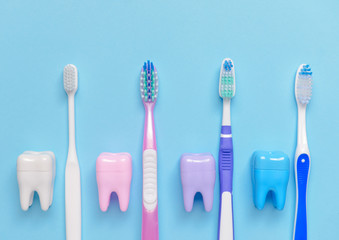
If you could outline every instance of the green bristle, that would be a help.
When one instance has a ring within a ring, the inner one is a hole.
[[[219,91],[221,97],[224,98],[231,98],[234,96],[235,90],[235,89],[234,68],[233,63],[230,59],[226,59],[222,64],[221,71]]]

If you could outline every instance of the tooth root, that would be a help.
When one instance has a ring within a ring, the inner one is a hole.
[[[188,213],[192,211],[195,194],[198,192],[202,193],[205,209],[207,212],[211,211],[213,206],[214,191],[215,181],[215,161],[212,155],[208,153],[202,154],[183,154],[181,157],[181,176],[183,191],[184,203],[185,209]]]
[[[33,203],[34,193],[34,191],[32,191],[30,196],[29,203],[29,207],[31,207]]]
[[[110,197],[112,192],[105,186],[101,184],[98,184],[99,199],[100,209],[104,212],[106,212],[108,208],[110,200]],[[102,182],[102,176],[100,177],[98,177],[97,180],[98,182]]]
[[[100,207],[103,212],[106,212],[109,206],[111,193],[116,192],[118,196],[121,211],[123,212],[127,211],[129,203],[130,195],[130,190],[132,175],[132,159],[130,153],[102,153],[98,158],[96,163],[97,179],[99,197],[99,201]]]
[[[51,186],[48,185],[48,184],[44,184],[46,185],[41,187],[37,190],[38,196],[39,194],[41,208],[43,211],[47,211],[49,208],[51,204],[51,195],[52,197],[51,190]]]
[[[210,186],[206,189],[202,191],[201,190],[201,195],[202,193],[205,209],[208,213],[209,212],[211,211],[213,207],[214,191],[214,183],[213,186]]]
[[[20,188],[20,201],[22,210],[27,211],[32,204],[33,202],[34,192],[33,190],[21,187]]]
[[[273,192],[273,203],[274,207],[278,209],[278,210],[282,210],[284,208],[286,197],[286,189],[287,183],[285,184],[281,184],[278,186],[276,188]]]
[[[266,187],[267,186],[263,186],[259,183],[255,185],[254,192],[254,203],[256,207],[260,210],[262,210],[264,207],[267,195],[269,191]]]
[[[191,212],[193,207],[194,198],[196,194],[196,191],[192,190],[193,189],[188,189],[184,188],[183,190],[184,204],[185,209],[187,212]]]
[[[128,208],[130,196],[130,191],[126,189],[122,189],[118,191],[117,190],[117,194],[119,199],[120,208],[122,212],[126,212]]]
[[[284,208],[286,196],[286,192],[289,178],[289,159],[287,155],[282,152],[278,151],[272,152],[260,151],[256,151],[252,157],[252,172],[253,190],[254,204],[259,210],[263,209],[265,204],[267,193],[272,190],[273,203],[274,207],[280,210]]]
[[[39,196],[42,210],[47,211],[52,202],[53,192],[55,173],[55,155],[51,152],[25,152],[19,156],[17,162],[17,176],[20,194],[20,200],[22,209],[26,212],[31,205],[32,205],[33,201],[34,191],[37,191]]]

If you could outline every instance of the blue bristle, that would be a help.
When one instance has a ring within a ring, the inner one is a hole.
[[[309,65],[304,65],[300,72],[300,75],[312,75],[311,69]]]
[[[225,71],[231,71],[233,66],[232,61],[225,61],[224,66]]]

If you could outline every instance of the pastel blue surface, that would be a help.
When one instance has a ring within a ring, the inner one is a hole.
[[[197,197],[192,213],[185,213],[180,181],[179,158],[183,152],[212,152],[217,160],[220,130],[222,102],[218,94],[219,68],[224,57],[231,57],[235,63],[237,92],[232,102],[232,125],[234,145],[234,195],[235,235],[237,240],[284,240],[292,238],[295,204],[295,182],[291,172],[285,208],[281,213],[268,203],[262,212],[253,206],[250,167],[251,155],[256,149],[285,151],[293,159],[296,142],[296,105],[294,97],[294,79],[297,68],[303,63],[310,64],[314,73],[314,91],[307,113],[307,129],[312,162],[308,193],[308,210],[309,240],[336,239],[339,234],[339,206],[338,175],[339,161],[337,157],[339,126],[338,98],[339,32],[339,1],[335,0],[264,0],[158,1],[152,0],[108,1],[70,0],[38,1],[0,0],[0,146],[1,152],[0,185],[1,192],[0,239],[9,240],[65,239],[64,206],[64,171],[68,146],[67,101],[62,82],[62,70],[67,63],[74,63],[79,69],[79,89],[76,98],[76,139],[81,171],[83,240],[102,239],[141,239],[142,150],[144,111],[139,91],[139,74],[144,61],[149,59],[154,62],[159,74],[159,97],[155,110],[155,119],[159,156],[159,216],[161,240],[185,239],[206,240],[217,239],[219,186],[215,187],[214,209],[211,213],[204,212],[201,197]],[[25,150],[53,150],[57,159],[57,172],[53,205],[48,212],[42,212],[36,196],[29,212],[23,212],[20,207],[16,175],[16,158]],[[127,213],[121,213],[115,198],[106,214],[99,211],[95,171],[95,159],[104,151],[115,152],[131,152],[133,159],[133,177],[130,206]]]

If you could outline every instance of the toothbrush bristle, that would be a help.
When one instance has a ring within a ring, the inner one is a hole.
[[[148,103],[155,102],[157,98],[158,94],[158,78],[157,71],[152,62],[148,61],[146,62],[145,62],[141,71],[140,82],[140,87],[141,95],[143,102]]]
[[[77,91],[78,83],[78,73],[77,69],[74,65],[70,64],[69,64],[65,66],[64,71],[63,79],[64,83],[64,87],[65,91],[69,94]]]
[[[235,78],[234,65],[232,60],[230,59],[225,59],[222,64],[220,73],[219,88],[219,94],[221,98],[232,98],[235,94]]]
[[[296,100],[302,104],[308,104],[311,98],[312,92],[312,72],[310,66],[306,64],[304,64],[299,67],[296,77],[295,90]]]

